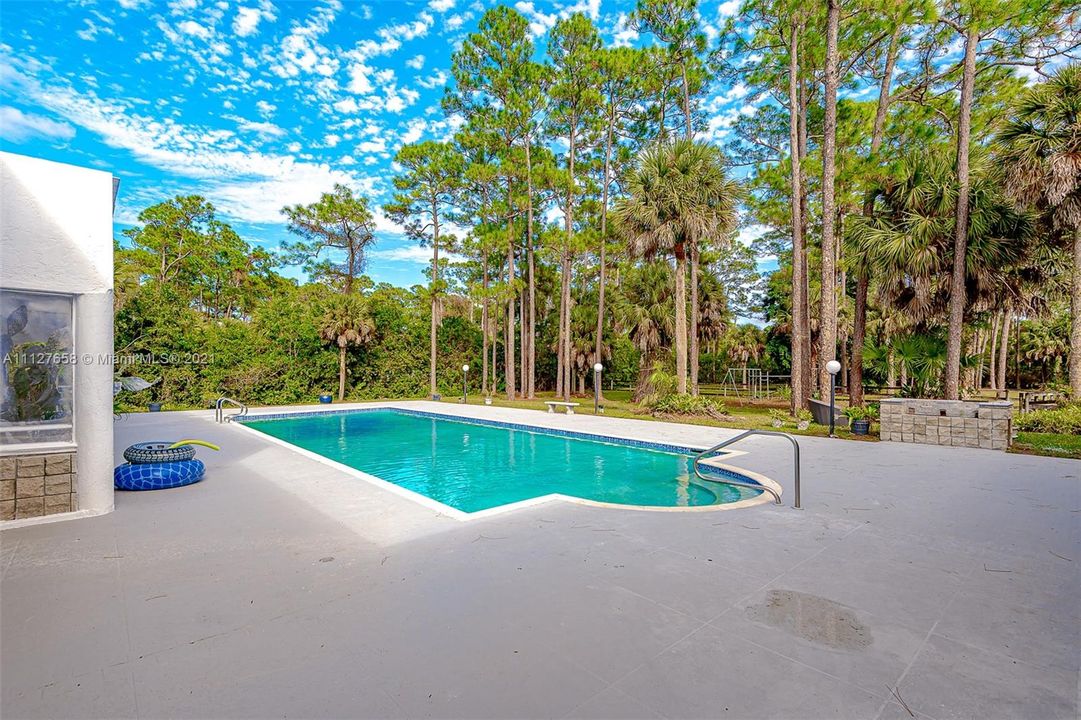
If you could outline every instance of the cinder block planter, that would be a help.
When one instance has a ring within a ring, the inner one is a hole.
[[[880,402],[880,439],[886,441],[1005,450],[1010,446],[1012,435],[1012,404],[1008,401],[977,402],[917,399],[885,399]]]

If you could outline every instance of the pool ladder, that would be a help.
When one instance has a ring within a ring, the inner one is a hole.
[[[218,398],[215,404],[215,418],[217,423],[229,422],[239,417],[246,416],[248,412],[248,407],[244,404],[229,397],[223,396]],[[239,412],[229,415],[225,415],[225,404],[229,404],[239,409]]]
[[[706,458],[715,454],[720,450],[736,443],[752,435],[776,436],[786,438],[792,443],[794,452],[794,508],[801,509],[800,488],[800,456],[798,443],[791,435],[775,431],[751,429],[724,441],[698,454],[695,458],[692,466],[695,474],[700,480],[762,490],[772,495],[776,505],[782,504],[779,493],[772,488],[755,483],[743,482],[721,477],[711,477],[703,474],[699,469],[699,463]]]

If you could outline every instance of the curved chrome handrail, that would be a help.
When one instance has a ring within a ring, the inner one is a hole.
[[[248,412],[248,407],[244,404],[229,397],[223,396],[216,401],[215,408],[216,413],[215,418],[217,423],[229,422],[238,417],[246,416]],[[228,403],[238,408],[240,411],[232,415],[226,416],[223,404]]]
[[[794,451],[794,507],[798,509],[801,507],[800,490],[800,459],[798,442],[791,436],[785,433],[775,431],[751,429],[719,443],[697,455],[692,465],[694,473],[700,480],[762,490],[772,495],[776,504],[782,504],[779,493],[773,489],[764,485],[706,476],[699,469],[699,463],[707,457],[752,435],[762,435],[784,437],[792,443]]]

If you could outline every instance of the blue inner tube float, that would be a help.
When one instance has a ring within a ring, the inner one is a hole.
[[[206,469],[202,461],[195,459],[170,462],[152,463],[129,463],[118,466],[114,471],[114,484],[117,489],[133,491],[165,489],[186,486],[201,480]]]
[[[128,462],[114,469],[114,485],[117,489],[134,491],[164,489],[186,486],[200,481],[205,473],[205,465],[195,458],[195,444],[215,450],[219,449],[216,445],[199,440],[182,440],[174,443],[159,441],[138,443],[126,449],[122,455]]]

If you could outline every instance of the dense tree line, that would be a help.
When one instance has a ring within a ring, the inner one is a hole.
[[[829,383],[826,360],[842,359],[842,381],[859,404],[865,382],[906,386],[911,392],[959,397],[966,388],[1006,386],[1012,345],[1015,380],[1049,384],[1068,378],[1075,395],[1081,395],[1081,124],[1076,12],[1061,2],[926,0],[890,4],[747,0],[717,42],[707,42],[695,0],[641,0],[629,21],[649,40],[641,47],[608,47],[585,14],[562,17],[535,47],[526,18],[505,5],[489,10],[456,52],[442,107],[459,128],[452,140],[408,144],[398,151],[394,195],[382,209],[433,254],[426,287],[374,286],[362,273],[375,228],[370,201],[339,185],[313,204],[282,210],[298,240],[276,256],[245,244],[201,197],[180,197],[147,209],[118,251],[117,334],[119,348],[190,346],[214,353],[213,366],[165,369],[160,391],[178,404],[202,404],[223,391],[260,402],[292,402],[337,384],[339,397],[414,396],[459,388],[462,362],[477,368],[483,393],[528,398],[545,389],[565,398],[586,390],[593,363],[603,362],[612,381],[646,393],[658,364],[674,374],[676,392],[697,394],[704,366],[753,364],[791,375],[793,411]],[[709,142],[706,100],[722,80],[742,84],[757,102],[757,111],[741,114],[724,148]],[[751,249],[733,240],[741,215],[770,229]],[[764,279],[756,271],[755,253],[777,256],[780,268]],[[276,272],[280,263],[303,267],[310,281],[299,285]],[[766,331],[734,325],[735,316],[762,313]],[[1015,70],[1027,67],[1040,81],[1028,86]],[[426,369],[416,363],[421,346],[428,347]]]

